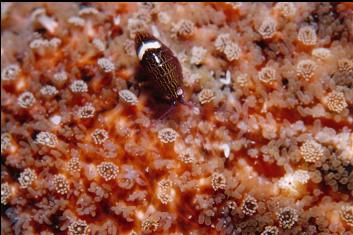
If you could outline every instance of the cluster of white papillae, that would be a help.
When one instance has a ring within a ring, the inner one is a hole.
[[[31,185],[34,180],[36,180],[37,177],[35,171],[29,168],[26,168],[20,175],[18,179],[18,180],[20,184],[21,188],[26,188]]]
[[[307,46],[311,46],[316,45],[317,41],[317,36],[315,30],[312,26],[304,26],[299,29],[297,39],[302,43]]]
[[[193,64],[198,65],[202,64],[202,63],[206,57],[207,53],[207,50],[205,48],[201,47],[194,46],[191,51],[191,57],[190,62]]]
[[[348,105],[346,101],[344,93],[340,91],[332,91],[332,92],[328,94],[326,98],[326,102],[327,108],[331,111],[338,113],[341,113],[344,109],[348,107]]]
[[[172,181],[170,180],[163,179],[158,183],[157,194],[158,199],[160,200],[162,204],[166,204],[172,201],[173,199],[173,192],[174,192],[172,187],[173,185]]]
[[[278,227],[274,226],[266,226],[264,230],[260,235],[278,235],[279,233],[279,231]]]
[[[35,101],[36,103],[36,99],[33,94],[33,93],[27,91],[20,94],[17,100],[18,105],[23,108],[29,108],[34,105]]]
[[[345,205],[341,207],[341,209],[340,213],[341,217],[349,226],[353,227],[353,204],[349,205]]]
[[[81,163],[78,157],[74,157],[70,159],[67,163],[66,169],[71,173],[76,173],[80,172],[81,167]]]
[[[230,34],[226,33],[224,34],[220,34],[216,39],[214,45],[217,51],[225,56],[228,61],[238,60],[240,58],[241,50],[241,49],[237,43],[233,42],[230,36]]]
[[[268,39],[272,38],[275,34],[276,30],[276,24],[275,20],[271,19],[267,19],[263,21],[263,22],[258,29],[259,34],[261,35],[263,39]]]
[[[300,151],[301,155],[306,162],[310,163],[314,163],[322,159],[324,155],[324,149],[322,145],[313,140],[308,140],[304,142],[300,148]]]
[[[132,92],[130,90],[124,89],[125,90],[120,90],[119,93],[119,97],[126,103],[132,105],[136,105],[138,103],[138,99],[136,95]]]
[[[158,219],[157,221],[156,219],[149,217],[145,218],[142,222],[141,226],[143,233],[145,233],[149,234],[157,231],[159,227]]]
[[[225,189],[226,185],[226,180],[225,176],[221,173],[216,172],[212,174],[211,179],[211,183],[212,187],[215,191]]]
[[[270,67],[265,67],[261,69],[258,75],[259,80],[265,83],[269,83],[273,82],[277,80],[276,74],[276,70],[274,68]]]
[[[159,140],[163,143],[171,143],[175,141],[179,135],[174,129],[170,128],[163,128],[158,132],[158,136]]]
[[[11,190],[10,186],[7,182],[5,183],[1,183],[1,204],[6,205],[9,198],[10,198],[11,194]]]
[[[47,86],[43,86],[40,90],[40,93],[44,96],[53,96],[57,95],[59,91],[58,91],[56,87],[49,85],[45,85]]]
[[[91,135],[93,140],[95,143],[96,144],[102,144],[107,140],[109,136],[107,131],[103,129],[96,129]]]
[[[86,103],[85,105],[79,108],[77,112],[77,116],[82,119],[86,119],[94,117],[95,113],[95,108],[92,103]]]
[[[204,104],[209,103],[214,100],[215,96],[215,92],[211,89],[205,88],[206,89],[202,89],[201,91],[198,95],[198,99],[200,103],[200,104]]]
[[[99,58],[97,62],[100,67],[103,71],[103,72],[107,73],[114,72],[115,70],[115,66],[114,64],[110,59],[106,58]]]
[[[119,168],[114,164],[110,162],[103,162],[97,166],[97,170],[99,175],[104,178],[105,181],[108,181],[114,179],[118,176],[119,170]]]
[[[56,73],[53,75],[53,80],[57,82],[65,82],[68,78],[68,76],[66,72],[65,71],[61,71]]]
[[[45,132],[41,131],[43,132],[38,133],[35,140],[36,143],[50,147],[52,147],[52,148],[56,146],[58,142],[57,136],[56,135],[49,132]]]
[[[299,216],[297,210],[294,209],[289,207],[285,207],[287,208],[281,208],[277,214],[277,218],[279,222],[279,225],[284,229],[290,229],[298,222]]]
[[[81,80],[76,80],[72,82],[70,86],[70,90],[75,93],[79,93],[88,92],[88,87],[87,83]]]
[[[17,79],[16,78],[19,74],[21,70],[19,66],[20,65],[14,64],[8,65],[10,66],[5,67],[1,73],[1,80],[5,81],[9,81]]]
[[[82,220],[74,220],[76,221],[72,221],[68,227],[68,235],[87,235],[89,232],[90,231],[89,226],[86,221]]]
[[[291,17],[295,15],[296,13],[296,5],[294,3],[290,2],[280,2],[276,4],[275,8],[280,12],[282,16],[287,17]]]
[[[55,191],[59,194],[64,195],[68,193],[70,188],[69,189],[69,184],[65,176],[61,175],[55,175],[52,181],[53,186],[54,184]]]
[[[339,71],[343,73],[349,73],[351,76],[353,72],[353,61],[349,59],[345,58],[338,60],[337,66]]]
[[[1,134],[1,154],[2,154],[10,148],[11,144],[11,136],[10,134],[5,132]]]
[[[244,214],[248,216],[254,215],[257,212],[258,206],[257,200],[252,196],[249,195],[245,197],[242,202],[241,209]]]
[[[302,77],[304,80],[308,81],[312,78],[317,67],[316,63],[314,61],[310,60],[301,60],[297,65],[296,71],[298,77]]]

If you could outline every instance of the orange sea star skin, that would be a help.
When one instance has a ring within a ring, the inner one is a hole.
[[[1,3],[1,234],[260,234],[349,234],[352,228],[353,174],[353,82],[353,24],[351,3],[52,3]],[[141,31],[148,32],[169,47],[182,65],[185,100],[193,104],[191,109],[180,105],[163,120],[154,118],[164,107],[153,95],[156,90],[142,89],[140,94],[135,85],[138,60],[134,47],[134,37]]]

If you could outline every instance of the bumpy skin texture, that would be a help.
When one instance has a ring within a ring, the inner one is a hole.
[[[151,82],[152,86],[158,93],[157,95],[169,101],[173,104],[176,104],[177,101],[182,101],[182,69],[180,64],[177,58],[170,49],[157,39],[148,33],[143,32],[137,34],[135,40],[135,46],[137,54],[139,49],[146,42],[156,41],[161,44],[161,48],[151,49],[147,50],[140,61],[141,71],[145,79],[149,82]]]

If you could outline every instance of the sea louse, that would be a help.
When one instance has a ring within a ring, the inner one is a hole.
[[[159,98],[161,98],[169,102],[172,106],[172,108],[178,103],[186,104],[184,100],[184,91],[182,85],[183,76],[182,75],[182,69],[180,63],[177,58],[170,49],[159,40],[147,32],[137,32],[135,39],[135,48],[140,64],[140,74],[142,74],[144,82],[149,83],[153,89],[157,90]]]

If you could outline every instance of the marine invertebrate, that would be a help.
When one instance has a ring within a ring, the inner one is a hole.
[[[11,196],[11,190],[10,185],[6,182],[2,183],[1,184],[1,204],[6,205],[7,203],[8,198]]]
[[[18,180],[21,186],[21,188],[26,188],[32,184],[36,179],[37,178],[36,174],[32,169],[28,168],[27,168],[22,172],[21,173],[18,179]]]
[[[180,20],[180,21],[173,25],[171,32],[172,30],[172,32],[176,37],[186,39],[184,38],[189,38],[193,35],[195,26],[193,22],[189,20]]]
[[[54,96],[58,94],[58,90],[53,86],[49,85],[45,85],[47,86],[43,86],[40,90],[40,93],[44,96]]]
[[[153,218],[149,217],[145,218],[147,219],[144,219],[141,225],[142,231],[145,233],[149,233],[156,232],[158,230],[159,226],[159,224],[157,220]]]
[[[353,227],[353,206],[351,205],[346,205],[342,206],[340,213],[341,215],[341,217],[346,223],[352,227]]]
[[[119,97],[126,103],[132,105],[136,105],[138,101],[138,99],[136,95],[132,92],[130,90],[124,89],[125,90],[120,90],[119,93]]]
[[[230,62],[234,60],[238,60],[240,58],[241,50],[241,49],[237,43],[233,42],[230,36],[230,34],[226,33],[222,34],[219,34],[214,43],[214,45],[217,51],[225,56],[226,59]]]
[[[77,116],[82,119],[86,119],[94,117],[96,111],[95,108],[92,103],[86,103],[84,106],[80,107],[77,111]]]
[[[8,133],[2,133],[1,136],[1,154],[5,153],[5,151],[9,149],[11,145],[11,135]]]
[[[158,136],[159,140],[163,143],[170,143],[174,142],[179,135],[174,129],[170,128],[164,128],[158,131]]]
[[[110,59],[106,58],[101,58],[99,59],[98,59],[97,63],[105,73],[108,73],[116,71],[114,70],[116,69],[114,64]]]
[[[302,60],[297,64],[296,73],[297,71],[297,76],[302,78],[308,81],[313,77],[315,70],[317,67],[316,63],[310,60]]]
[[[6,81],[10,81],[16,79],[16,78],[20,72],[20,67],[16,64],[11,64],[2,70],[1,75],[1,80]]]
[[[66,72],[65,71],[61,71],[56,73],[53,75],[53,80],[56,82],[65,82],[68,78],[68,76]]]
[[[314,163],[322,159],[324,155],[324,149],[322,145],[313,140],[307,140],[301,145],[300,150],[301,155],[305,161],[310,163]]]
[[[230,35],[227,33],[222,33],[224,34],[219,34],[216,39],[214,43],[214,45],[217,51],[222,52],[223,52],[228,44],[231,43]]]
[[[279,233],[279,231],[278,227],[274,226],[266,226],[264,230],[261,234],[262,235],[278,235]]]
[[[251,195],[247,195],[243,200],[242,202],[241,209],[244,214],[248,216],[252,216],[253,215],[257,212],[258,206],[257,200],[253,197]]]
[[[215,98],[215,94],[213,90],[209,89],[205,88],[207,89],[203,89],[198,95],[198,99],[201,104],[205,104],[210,102]]]
[[[88,87],[86,83],[84,81],[80,80],[77,80],[73,81],[70,85],[70,90],[75,93],[79,93],[88,92]]]
[[[298,213],[295,209],[288,207],[284,208],[281,208],[277,214],[277,218],[280,226],[281,227],[284,229],[291,229],[298,221],[299,217]]]
[[[294,3],[290,2],[280,2],[276,4],[275,8],[279,11],[281,15],[288,18],[294,16],[296,13],[296,5]]]
[[[207,52],[207,50],[205,48],[201,47],[193,47],[191,51],[191,58],[190,62],[193,64],[198,65],[202,63],[206,56]]]
[[[330,93],[329,93],[326,98],[326,105],[329,110],[337,113],[341,113],[348,105],[345,98],[344,93],[339,91],[334,91]]]
[[[224,175],[220,173],[216,173],[218,172],[214,173],[213,173],[211,177],[211,182],[212,188],[216,191],[221,189],[225,189],[226,185],[226,179]]]
[[[67,167],[66,165],[67,170],[71,173],[75,173],[79,172],[81,168],[81,165],[80,160],[76,157],[71,158],[67,163]]]
[[[233,43],[230,43],[226,45],[223,52],[228,61],[238,60],[240,57],[241,50],[239,46],[237,44]]]
[[[258,76],[259,80],[265,83],[271,83],[277,80],[276,73],[275,69],[271,67],[263,67],[258,74]]]
[[[95,143],[96,144],[103,144],[109,137],[108,132],[106,130],[102,129],[96,129],[91,135],[93,140]]]
[[[17,100],[18,105],[22,107],[23,108],[29,108],[35,104],[36,100],[32,92],[27,91],[20,94]]]
[[[172,187],[173,185],[172,181],[163,179],[164,180],[159,181],[158,184],[157,195],[158,199],[163,203],[161,204],[166,204],[172,201],[175,193]]]
[[[351,200],[353,187],[352,158],[352,61],[353,57],[351,3],[334,3],[168,3],[15,3],[1,3],[1,187],[1,234],[266,234],[346,234],[351,232]],[[174,67],[165,67],[170,57],[165,59],[157,46],[167,45],[182,67],[181,82],[176,86],[161,84],[168,92],[158,88],[158,78],[175,73]],[[154,60],[155,86],[144,83],[152,80],[141,66],[141,60],[148,55]],[[183,94],[193,104],[192,108],[171,105],[177,98],[167,98],[169,93]],[[143,32],[153,34],[152,43],[145,39],[137,52],[133,41]],[[160,119],[154,115],[165,107],[176,109],[168,119]],[[162,70],[156,69],[158,60]]]
[[[70,188],[67,179],[62,175],[55,175],[52,180],[52,183],[54,187],[54,189],[58,194],[63,195],[67,194],[68,193]]]
[[[246,74],[241,74],[237,76],[235,80],[235,83],[242,87],[244,87],[248,84],[249,80],[248,75]]]
[[[276,22],[272,19],[267,19],[265,20],[264,20],[258,29],[259,34],[261,35],[263,39],[269,39],[273,37],[276,31]]]
[[[119,168],[114,164],[110,162],[103,162],[97,166],[97,170],[99,175],[104,178],[105,181],[108,181],[116,178],[118,173],[119,173]]]
[[[41,132],[37,134],[35,141],[36,143],[47,146],[53,148],[57,145],[58,141],[57,136],[49,132]]]
[[[76,220],[72,221],[68,227],[68,234],[71,235],[84,235],[88,234],[90,230],[89,226],[86,221],[82,220],[78,219],[80,220]]]
[[[303,44],[307,46],[311,46],[316,45],[317,41],[317,36],[315,30],[312,26],[304,26],[300,28],[298,32],[297,39]]]
[[[147,76],[154,87],[160,91],[160,96],[165,99],[169,101],[174,105],[178,102],[183,103],[184,92],[182,86],[183,75],[182,74],[182,69],[177,57],[175,57],[172,51],[160,41],[153,36],[147,33],[137,33],[135,40],[135,44],[136,52],[138,56],[143,71]]]
[[[345,72],[348,73],[352,73],[353,71],[353,64],[352,60],[346,59],[348,58],[344,58],[339,60],[338,59],[337,66],[339,71],[343,73]]]

